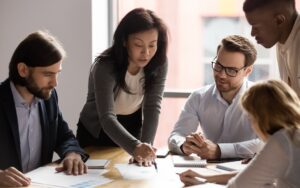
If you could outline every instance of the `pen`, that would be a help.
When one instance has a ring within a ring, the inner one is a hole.
[[[157,164],[155,160],[154,159],[153,164],[156,170],[157,173],[158,171]]]

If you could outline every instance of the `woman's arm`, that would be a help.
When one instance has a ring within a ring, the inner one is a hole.
[[[213,175],[206,175],[199,173],[196,172],[192,170],[188,170],[184,172],[180,174],[179,173],[180,179],[186,186],[187,186],[199,184],[204,183],[203,179],[205,180],[208,182],[222,184],[227,184],[228,180],[235,176],[238,172],[237,171],[229,172],[222,173]],[[198,179],[201,178],[203,178],[202,179]]]
[[[137,145],[142,143],[129,133],[117,119],[117,117],[114,111],[114,94],[115,96],[114,89],[116,84],[112,62],[100,62],[93,66],[92,74],[94,82],[94,87],[96,108],[99,121],[98,125],[100,125],[107,135],[117,144],[128,152],[128,153],[132,155]]]
[[[143,118],[144,116],[142,130],[141,141],[146,143],[153,144],[154,139],[156,132],[158,124],[159,116],[161,107],[161,103],[165,86],[166,77],[167,73],[168,63],[166,62],[161,69],[158,74],[154,84],[151,90],[145,91],[145,94],[143,104]]]

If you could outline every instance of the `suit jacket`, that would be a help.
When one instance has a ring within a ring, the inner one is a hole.
[[[79,153],[85,161],[88,157],[88,156],[80,147],[71,130],[69,129],[67,124],[64,120],[58,106],[57,94],[54,88],[51,97],[47,100],[41,100],[38,105],[42,130],[41,166],[46,164],[52,162],[54,150],[62,159],[68,151],[73,151]],[[22,168],[20,144],[18,124],[17,115],[14,101],[10,86],[10,82],[8,79],[0,84],[0,153],[0,169],[5,169],[12,166],[23,172]]]

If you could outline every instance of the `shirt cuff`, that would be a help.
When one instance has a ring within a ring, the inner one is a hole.
[[[221,158],[233,158],[237,157],[236,154],[234,146],[234,144],[230,143],[220,143],[218,144],[221,152]]]
[[[176,139],[178,140],[173,140],[170,142],[169,143],[169,150],[174,153],[182,155],[184,154],[182,150],[181,149],[182,144],[185,142],[185,139]]]

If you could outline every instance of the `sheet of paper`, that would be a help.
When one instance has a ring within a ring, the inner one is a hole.
[[[155,169],[154,166],[148,167],[139,166],[135,164],[115,164],[115,169],[116,167],[124,179],[134,180],[147,179],[151,179],[157,176],[158,174]]]
[[[183,184],[180,180],[179,176],[175,173],[173,163],[170,156],[168,156],[168,161],[164,158],[158,158],[156,159],[157,167],[157,172],[154,167],[155,166],[147,167],[142,167],[138,166],[135,164],[115,164],[114,166],[120,173],[125,180],[131,180],[139,182],[140,180],[147,181],[149,186],[147,187],[163,187],[182,188]]]
[[[81,175],[77,176],[71,175],[67,175],[63,172],[59,173],[56,173],[55,168],[56,167],[50,166],[44,166],[46,167],[41,167],[37,169],[26,174],[27,177],[30,177],[33,184],[37,184],[44,185],[44,187],[64,187],[83,188],[87,188],[94,187],[108,183],[112,181],[111,179],[106,178],[102,176],[100,176],[108,171],[104,169],[88,169],[88,173],[86,174]]]

